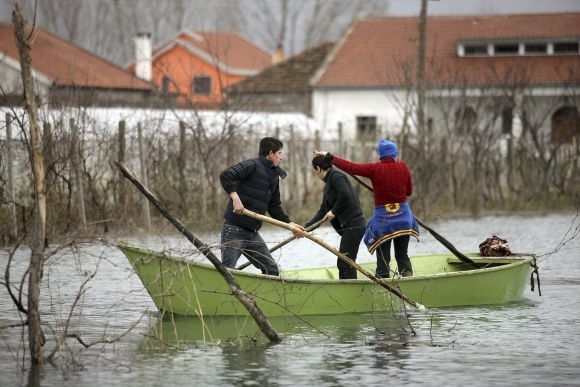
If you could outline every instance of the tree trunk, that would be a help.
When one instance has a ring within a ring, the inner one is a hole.
[[[25,22],[17,1],[14,6],[13,16],[14,28],[19,52],[25,104],[30,127],[30,146],[29,150],[32,164],[34,183],[34,227],[29,272],[28,295],[28,313],[29,347],[32,364],[42,364],[44,360],[43,352],[44,342],[39,311],[40,285],[43,269],[43,256],[45,240],[46,204],[45,179],[42,141],[38,124],[37,106],[35,100],[34,87],[30,67],[31,61],[28,42],[25,36]]]
[[[119,162],[115,162],[123,175],[136,186],[139,190],[158,210],[164,217],[168,220],[191,242],[208,258],[225,280],[232,293],[246,309],[250,315],[267,338],[273,342],[279,342],[280,338],[275,330],[254,300],[240,287],[235,278],[216,256],[212,253],[208,246],[196,237],[176,218],[168,210],[137,178],[125,165]]]

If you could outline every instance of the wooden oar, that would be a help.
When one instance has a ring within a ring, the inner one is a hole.
[[[271,253],[282,247],[288,243],[292,241],[298,237],[294,235],[281,242],[269,249]],[[326,221],[326,218],[324,218],[304,229],[307,231],[311,231],[315,229],[320,226],[320,225]],[[242,270],[252,264],[249,261],[245,263],[236,268],[238,270]]]
[[[383,280],[362,267],[342,253],[339,250],[325,242],[321,239],[313,235],[308,232],[304,232],[299,228],[264,215],[259,214],[244,208],[243,215],[287,229],[296,234],[302,232],[304,236],[323,247],[334,254],[340,259],[373,281],[401,299],[405,302],[420,310],[426,310],[425,306],[418,303],[406,296],[398,289],[383,281]]]
[[[139,180],[122,162],[115,161],[115,163],[125,177],[135,185],[141,192],[159,211],[163,215],[191,242],[208,258],[225,280],[231,292],[247,310],[265,336],[273,342],[279,342],[280,338],[275,330],[256,303],[255,300],[242,290],[236,280],[231,273],[215,255],[213,254],[208,246],[196,237],[176,218],[167,209]]]
[[[457,250],[454,245],[430,227],[428,226],[422,221],[419,218],[415,217],[415,219],[419,225],[426,229],[436,239],[440,242],[448,249],[459,259],[463,262],[471,264],[477,266],[471,259]],[[355,180],[364,187],[368,189],[369,191],[374,192],[373,188],[360,179],[359,177],[351,174],[348,174]]]

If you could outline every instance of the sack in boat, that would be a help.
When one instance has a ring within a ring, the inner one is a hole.
[[[512,254],[511,250],[507,241],[495,235],[487,239],[479,244],[479,248],[481,256],[508,256]]]

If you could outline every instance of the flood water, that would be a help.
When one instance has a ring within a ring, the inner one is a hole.
[[[21,322],[3,285],[0,292],[0,386],[173,386],[178,385],[221,386],[271,386],[412,385],[481,386],[498,385],[567,386],[580,384],[580,222],[577,213],[490,217],[477,220],[423,220],[463,252],[477,251],[479,243],[494,234],[507,239],[513,252],[538,254],[541,296],[528,287],[523,301],[503,306],[429,309],[423,312],[411,310],[407,321],[403,313],[308,317],[305,321],[291,316],[270,320],[283,339],[280,344],[270,344],[249,318],[206,319],[207,329],[203,329],[198,319],[159,316],[148,295],[112,239],[81,245],[77,251],[63,250],[50,259],[44,271],[42,296],[43,328],[47,337],[46,354],[51,352],[74,303],[75,309],[70,318],[69,334],[78,334],[85,343],[94,343],[87,349],[70,337],[55,356],[57,367],[47,364],[38,380],[28,373],[29,362],[22,359],[27,351],[27,340],[19,328],[4,328]],[[311,241],[301,238],[273,253],[282,269],[335,264],[336,258]],[[124,238],[139,246],[194,254],[194,248],[182,237]],[[423,230],[419,241],[411,241],[409,254],[446,251],[444,247]],[[29,250],[18,250],[11,278],[18,282],[29,259]],[[264,229],[263,238],[272,246],[290,236],[288,230]],[[336,246],[339,238],[330,228],[322,228],[316,234]],[[209,244],[217,247],[219,234],[197,236]],[[5,271],[8,252],[0,249],[0,268]],[[361,247],[359,262],[375,260]],[[119,341],[113,340],[131,328]]]

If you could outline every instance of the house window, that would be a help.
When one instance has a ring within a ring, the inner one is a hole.
[[[477,121],[477,114],[473,108],[469,106],[463,106],[465,107],[458,108],[455,113],[455,118],[456,134],[467,134],[471,133],[474,129]]]
[[[518,55],[519,49],[519,44],[510,43],[508,44],[495,44],[494,47],[494,54],[497,55]]]
[[[558,42],[554,43],[554,53],[557,54],[578,54],[579,52],[579,43],[577,42],[570,41],[568,42]]]
[[[465,56],[478,56],[487,55],[488,53],[487,45],[485,44],[479,44],[475,45],[466,45],[464,49],[464,52]]]
[[[197,76],[193,78],[193,83],[192,87],[194,96],[195,95],[209,95],[211,90],[211,78],[208,76]]]
[[[527,43],[529,44],[525,44],[525,54],[527,55],[531,55],[546,54],[547,52],[547,44],[545,43]]]
[[[377,132],[377,116],[356,116],[357,124],[357,133],[359,140],[375,139]]]
[[[164,75],[162,79],[162,92],[164,93],[168,93],[169,91],[170,82],[170,78],[166,75]]]
[[[580,54],[580,41],[576,40],[544,41],[538,40],[529,40],[531,41],[509,42],[501,41],[458,43],[457,50],[458,56],[462,57],[479,56],[509,56],[532,55],[576,55]]]
[[[555,144],[562,144],[566,143],[571,144],[575,136],[580,136],[580,116],[577,108],[573,106],[566,106],[557,110],[552,116],[551,141]]]
[[[511,107],[507,107],[502,110],[502,133],[508,135],[512,134],[513,122],[513,110]]]

